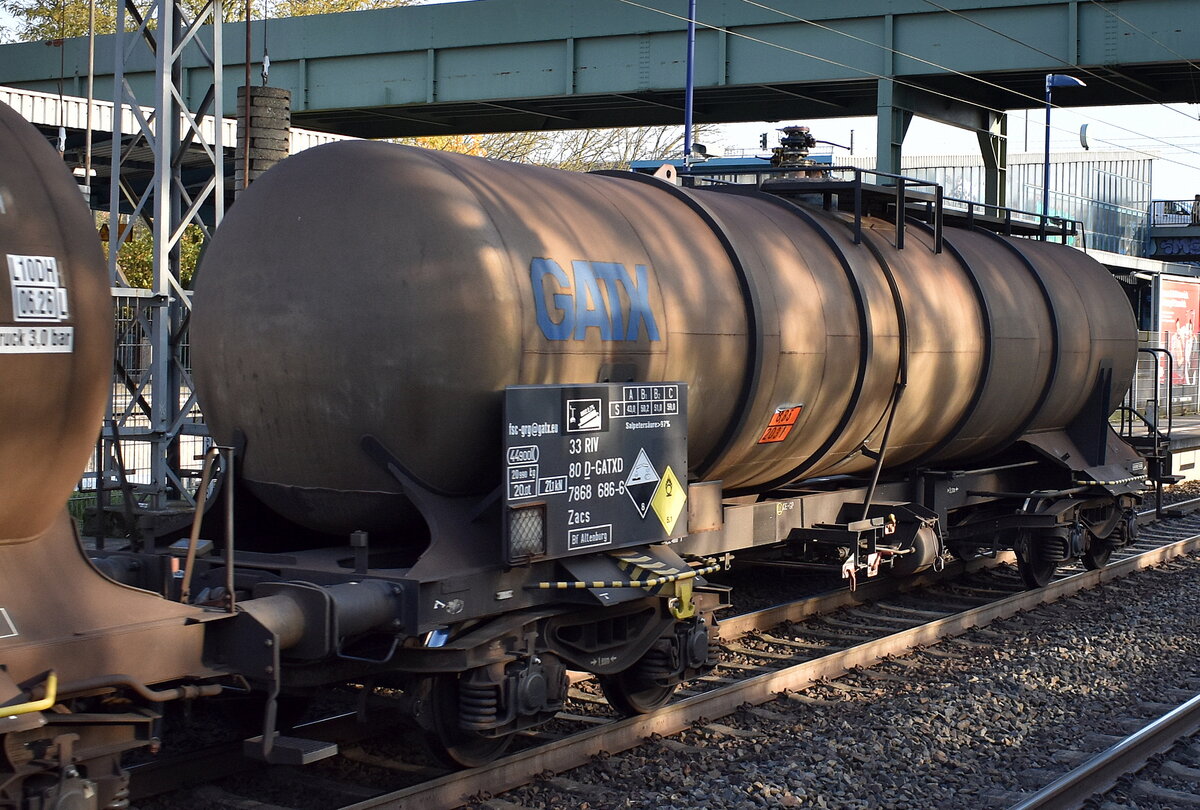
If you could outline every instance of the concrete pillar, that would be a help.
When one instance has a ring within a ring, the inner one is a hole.
[[[272,166],[288,156],[290,147],[290,91],[278,88],[251,86],[250,91],[250,118],[249,181],[251,182]],[[245,185],[246,155],[246,87],[239,87],[237,93],[237,109],[238,133],[235,154],[235,200]]]
[[[891,79],[879,79],[877,90],[877,171],[895,174],[901,174],[902,145],[913,114],[909,111],[898,106],[899,101],[896,97],[896,87]]]
[[[988,120],[988,132],[976,131],[985,169],[985,204],[1003,207],[1007,205],[1007,115],[1003,113],[994,113],[986,112]]]

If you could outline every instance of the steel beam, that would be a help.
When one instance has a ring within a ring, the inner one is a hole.
[[[1008,168],[1007,147],[1007,114],[998,114],[988,113],[989,125],[986,131],[976,132],[985,168],[985,193],[983,203],[1004,208],[1007,204],[1007,172]]]
[[[877,122],[876,167],[877,171],[900,175],[902,162],[902,145],[913,115],[898,102],[894,79],[881,79],[879,83],[876,112]]]
[[[129,398],[113,396],[103,434],[104,481],[111,482],[123,475],[119,461],[128,455],[130,442],[148,443],[146,481],[137,485],[140,506],[151,511],[164,511],[174,502],[192,505],[191,486],[184,479],[179,439],[181,435],[198,433],[188,416],[195,403],[189,368],[183,356],[191,300],[180,279],[180,245],[189,225],[199,226],[207,239],[209,228],[199,213],[207,204],[218,224],[224,209],[224,127],[210,125],[224,118],[222,74],[212,55],[222,52],[221,0],[213,0],[193,19],[176,0],[154,0],[139,6],[137,0],[126,0],[117,9],[117,29],[126,32],[119,47],[109,49],[113,60],[113,97],[119,105],[127,105],[138,125],[133,142],[112,154],[112,178],[121,178],[128,155],[137,147],[149,148],[153,159],[154,177],[140,195],[123,193],[120,181],[110,184],[110,269],[115,300],[136,310],[132,330],[150,353],[144,370],[118,369],[113,392],[124,388]],[[117,227],[118,214],[126,203],[151,226],[153,235],[153,281],[149,293],[124,287],[118,265],[118,251],[133,229]],[[194,144],[207,155],[210,178],[197,192],[189,192],[182,178],[183,157]],[[209,85],[193,106],[185,102],[185,63],[198,59],[208,66]],[[152,93],[139,96],[130,75],[130,66],[141,63],[148,55],[155,62]],[[122,144],[122,116],[114,115],[113,144]]]
[[[883,80],[992,111],[1036,106],[1045,73],[1069,71],[1107,77],[1060,99],[1063,104],[1080,105],[1193,101],[1200,50],[1200,19],[1191,0],[1140,0],[1121,4],[1049,0],[865,0],[851,4],[750,4],[737,0],[707,0],[699,5],[696,51],[696,115],[706,121],[778,120],[876,113]],[[254,50],[261,59],[264,30],[270,41],[272,84],[293,91],[295,124],[368,137],[479,132],[554,127],[681,123],[673,108],[683,106],[687,0],[604,0],[601,14],[595,0],[478,0],[470,2],[274,20],[254,25]],[[63,53],[42,43],[0,46],[0,83],[56,92],[64,56],[67,77],[86,75],[86,43],[68,39]],[[195,54],[184,59],[181,92],[184,100],[198,100],[210,82],[211,69]],[[137,93],[153,85],[154,58],[144,53],[127,61],[126,78]],[[222,55],[225,65],[240,65],[242,28],[236,24]],[[97,43],[101,56],[117,47],[111,36]]]

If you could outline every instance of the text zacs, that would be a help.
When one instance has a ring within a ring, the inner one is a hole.
[[[637,341],[643,332],[651,342],[660,340],[660,334],[649,301],[649,268],[645,265],[636,265],[632,276],[624,264],[576,260],[571,263],[574,282],[556,261],[543,258],[533,258],[530,267],[530,277],[538,324],[547,340],[586,340],[588,328],[596,329],[602,341]]]

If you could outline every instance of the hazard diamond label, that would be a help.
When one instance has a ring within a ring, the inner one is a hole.
[[[631,469],[625,481],[626,492],[633,502],[640,516],[644,519],[660,480],[659,475],[650,461],[644,448],[641,448]]]
[[[669,465],[665,470],[651,500],[651,505],[662,524],[668,535],[672,534],[678,518],[682,511],[687,498],[685,486],[681,484]]]

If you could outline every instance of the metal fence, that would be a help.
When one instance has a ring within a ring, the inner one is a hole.
[[[1150,216],[1150,225],[1200,225],[1200,205],[1197,200],[1156,200],[1151,203]]]
[[[1132,157],[1119,151],[1054,154],[1051,164],[1050,214],[1083,223],[1087,233],[1087,247],[1129,255],[1143,255],[1145,248],[1147,211],[1151,197],[1152,159]],[[947,197],[979,201],[984,201],[988,172],[979,155],[939,156],[904,155],[902,174],[940,183]],[[1007,205],[1014,209],[1040,212],[1044,177],[1044,163],[1042,155],[1010,155],[1006,176]],[[870,168],[876,158],[849,158],[842,163]]]
[[[1164,357],[1139,353],[1136,369],[1129,397],[1132,406],[1157,424],[1165,423],[1169,408],[1175,416],[1200,413],[1200,339],[1183,346],[1167,346],[1159,333],[1144,331],[1139,333],[1139,347],[1167,349],[1172,357],[1171,369]]]
[[[103,478],[106,490],[113,490],[122,484],[144,487],[154,483],[151,478],[154,426],[150,417],[155,388],[148,373],[153,356],[153,348],[149,337],[151,308],[157,305],[154,300],[141,290],[114,291],[115,353],[110,405],[97,445],[79,484],[76,500],[88,504],[94,503],[99,480]],[[195,457],[202,456],[211,442],[207,435],[185,435],[179,438],[178,466],[185,481],[197,481],[202,463]],[[195,433],[203,433],[204,417],[195,403],[188,405],[192,392],[186,385],[187,374],[179,397],[179,409],[188,408],[184,419]],[[177,347],[180,364],[190,374],[190,345],[185,331]],[[186,501],[192,493],[188,492],[181,495]]]

